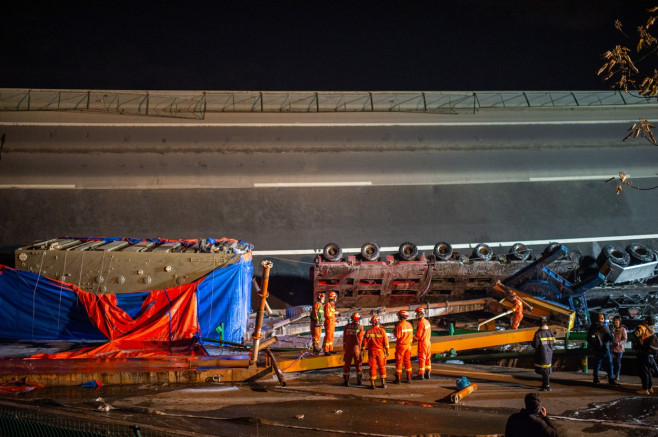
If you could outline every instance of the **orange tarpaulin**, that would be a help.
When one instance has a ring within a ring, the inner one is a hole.
[[[199,331],[197,315],[197,306],[196,291],[199,281],[172,288],[151,291],[143,303],[139,313],[133,318],[117,306],[117,298],[114,294],[98,295],[77,289],[78,298],[83,303],[90,318],[94,324],[110,341],[100,346],[87,348],[71,352],[64,352],[50,355],[46,354],[33,355],[29,358],[51,358],[56,359],[102,357],[160,356],[181,353],[188,355],[194,354],[195,339]]]

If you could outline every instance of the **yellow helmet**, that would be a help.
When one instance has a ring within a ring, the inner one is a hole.
[[[331,291],[330,293],[329,291],[328,298],[331,300],[335,300],[337,296],[337,293],[335,291]]]
[[[416,314],[419,316],[424,315],[425,313],[425,311],[423,307],[417,307],[415,310]]]

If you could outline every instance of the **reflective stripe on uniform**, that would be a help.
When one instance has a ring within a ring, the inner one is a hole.
[[[556,340],[555,337],[540,337],[540,341],[544,342],[545,341],[554,341]]]
[[[544,368],[549,368],[553,365],[549,363],[550,364],[535,364],[535,367]]]

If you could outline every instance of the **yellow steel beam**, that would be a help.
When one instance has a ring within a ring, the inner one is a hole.
[[[517,295],[530,306],[532,306],[532,310],[528,311],[524,308],[524,314],[533,316],[537,318],[543,317],[554,320],[559,323],[563,323],[569,330],[573,329],[575,322],[575,312],[566,306],[555,303],[539,298],[527,293],[514,289]],[[506,296],[511,289],[497,282],[492,288]],[[502,299],[499,303],[506,308],[512,308],[513,305],[510,299]]]
[[[508,344],[528,342],[532,341],[537,328],[524,328],[524,329],[500,331],[490,331],[450,336],[432,337],[431,354],[444,353],[454,348],[458,351],[490,347]],[[338,350],[335,355],[325,356],[312,355],[308,352],[304,352],[301,356],[295,359],[283,358],[279,361],[279,366],[283,372],[287,373],[336,367],[342,367],[344,363],[342,350]],[[551,326],[550,329],[555,333],[557,338],[565,337],[566,329],[560,326]],[[396,344],[392,343],[389,352],[389,361],[394,358]],[[413,343],[412,348],[412,356],[417,356],[417,344]],[[367,361],[367,352],[364,356],[364,362]]]

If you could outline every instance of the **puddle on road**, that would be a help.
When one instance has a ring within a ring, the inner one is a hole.
[[[639,397],[636,396],[604,403],[595,403],[590,405],[588,409],[584,410],[573,410],[565,412],[562,416],[585,420],[597,420],[642,426],[658,426],[658,397],[652,396],[645,396]]]

